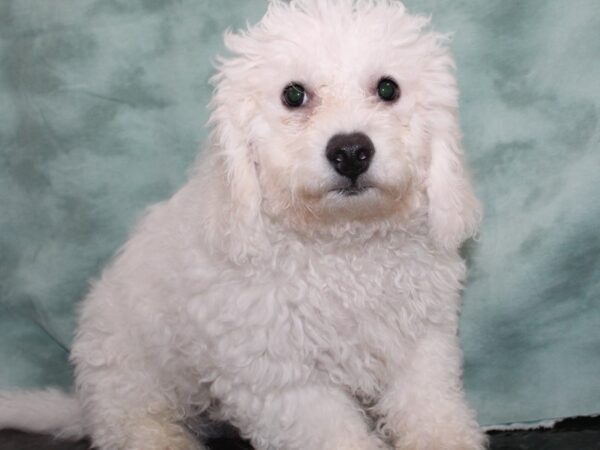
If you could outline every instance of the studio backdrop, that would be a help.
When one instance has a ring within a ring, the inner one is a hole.
[[[216,55],[223,50],[220,36],[227,27],[241,27],[258,19],[266,10],[265,0],[0,0],[0,389],[37,388],[50,385],[68,388],[72,381],[68,358],[78,302],[87,290],[89,282],[125,240],[129,229],[147,205],[166,198],[182,184],[206,134],[207,104],[212,92],[208,82]],[[600,413],[600,2],[596,0],[407,0],[409,11],[431,15],[436,30],[455,33],[451,45],[457,61],[464,142],[478,193],[485,205],[486,213],[480,238],[463,248],[470,267],[460,334],[465,351],[465,381],[468,395],[484,425]]]

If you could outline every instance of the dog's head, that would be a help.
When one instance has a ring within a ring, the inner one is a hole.
[[[260,23],[239,34],[226,33],[225,42],[233,57],[222,60],[215,81],[217,87],[212,105],[213,138],[233,199],[245,210],[298,226],[355,222],[388,222],[426,211],[428,232],[436,244],[446,247],[456,247],[475,232],[481,212],[464,169],[457,116],[457,92],[453,75],[453,61],[444,46],[444,36],[423,31],[428,19],[408,15],[401,3],[388,0],[357,1],[347,0],[293,0],[289,2],[272,1],[267,13]]]

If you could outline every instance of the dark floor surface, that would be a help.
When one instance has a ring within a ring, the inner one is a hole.
[[[490,450],[600,450],[600,417],[593,418],[582,418],[568,419],[558,423],[553,430],[512,431],[496,432],[490,432]],[[27,433],[11,430],[0,430],[0,450],[89,450],[89,443],[85,441],[72,442],[57,440],[47,436]],[[213,439],[208,442],[210,450],[253,450],[248,444],[239,439]]]

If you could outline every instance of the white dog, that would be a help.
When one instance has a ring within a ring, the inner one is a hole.
[[[463,164],[453,63],[443,36],[423,30],[429,20],[408,15],[400,3],[390,0],[275,0],[260,23],[241,33],[225,35],[231,58],[220,60],[212,109],[210,142],[188,183],[168,201],[152,208],[84,301],[71,356],[77,372],[75,397],[55,392],[3,394],[0,404],[0,426],[59,433],[65,436],[90,435],[96,447],[103,450],[188,450],[205,448],[193,435],[191,422],[198,417],[229,421],[259,450],[482,450],[486,441],[464,399],[461,384],[461,355],[457,338],[457,320],[465,265],[457,251],[462,242],[476,233],[481,213]]]

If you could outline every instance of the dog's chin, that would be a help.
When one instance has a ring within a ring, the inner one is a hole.
[[[393,214],[398,206],[398,198],[390,192],[372,184],[364,184],[330,188],[324,190],[317,195],[313,197],[310,207],[315,216],[327,222],[366,221],[380,220]]]
[[[383,200],[383,193],[377,188],[373,186],[349,186],[345,187],[331,189],[324,193],[321,199],[321,204],[329,208],[344,210],[350,213],[354,212],[359,213],[361,210],[377,208],[381,207],[381,203]]]
[[[380,223],[386,226],[387,222],[401,223],[410,201],[410,196],[406,184],[392,183],[384,183],[380,184],[370,179],[357,183],[313,183],[307,186],[297,186],[287,200],[271,201],[265,196],[263,203],[266,213],[277,222],[281,222],[291,228],[303,231],[310,230],[314,231],[328,229],[332,226],[365,223],[371,226]],[[285,199],[286,195],[279,198]]]
[[[370,190],[375,189],[373,186],[359,186],[354,185],[350,186],[332,189],[327,193],[343,197],[350,197],[359,196],[365,194]]]

